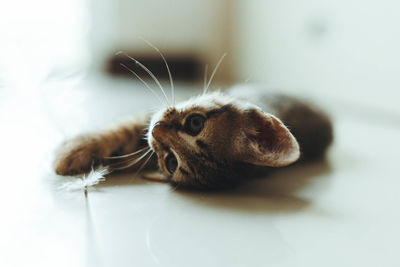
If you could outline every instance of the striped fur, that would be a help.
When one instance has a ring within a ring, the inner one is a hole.
[[[255,93],[250,94],[243,90],[234,90],[227,94],[217,92],[204,94],[172,107],[162,109],[148,117],[131,121],[108,130],[79,137],[65,143],[58,154],[55,163],[56,173],[63,175],[68,175],[89,171],[92,164],[111,164],[109,157],[122,155],[133,152],[142,147],[146,147],[146,143],[140,141],[142,136],[146,136],[148,146],[157,155],[158,167],[168,181],[181,186],[203,188],[218,188],[230,186],[247,179],[257,166],[276,167],[286,166],[298,160],[300,156],[304,159],[313,159],[322,157],[332,140],[332,125],[328,116],[314,106],[293,98],[263,92],[259,96]],[[188,118],[196,114],[205,119],[203,127],[198,134],[189,133],[186,127]],[[172,173],[166,161],[171,152],[176,159],[177,165]]]

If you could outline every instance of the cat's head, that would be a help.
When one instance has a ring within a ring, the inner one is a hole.
[[[266,114],[256,106],[241,102],[223,94],[217,92],[204,95],[191,99],[176,106],[161,110],[153,115],[150,124],[148,135],[148,141],[151,148],[156,152],[160,171],[173,183],[191,187],[224,187],[236,182],[240,178],[238,174],[241,167],[249,164],[263,166],[279,167],[288,165],[294,162],[299,158],[300,152],[299,146],[295,138],[279,119],[270,114]]]

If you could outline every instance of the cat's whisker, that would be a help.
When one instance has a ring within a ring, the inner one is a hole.
[[[135,159],[126,165],[118,168],[114,168],[117,169],[125,169],[130,167],[136,164],[142,160],[144,158],[152,151],[150,147],[147,151],[138,158]],[[126,161],[126,162],[130,162],[128,161],[130,160]]]
[[[161,57],[164,62],[168,72],[170,83],[171,95],[173,106],[175,106],[175,96],[173,80],[172,75],[170,71],[169,65],[168,64],[164,56],[160,50],[154,45],[150,42],[144,38],[142,37],[138,37],[145,42],[151,47],[158,52],[158,53]]]
[[[225,57],[226,57],[227,53],[224,53],[219,60],[214,69],[207,84],[207,85],[204,90],[204,94],[207,93],[209,87],[213,79],[215,74],[219,67]]]
[[[136,177],[145,166],[149,161],[154,154],[154,152],[153,150],[145,161],[137,171],[135,174]]]
[[[142,159],[149,153],[153,150],[149,147],[148,148],[140,157],[135,160],[136,161],[138,162]]]
[[[163,102],[159,96],[145,81],[135,72],[122,63],[119,64],[126,69],[131,73],[135,75],[147,88],[153,93],[160,102],[162,105],[166,105],[168,108],[168,102]]]
[[[205,89],[207,85],[207,81],[208,69],[208,64],[205,65],[204,74],[204,81],[203,90],[203,94],[207,93],[206,92]]]
[[[129,157],[137,154],[145,150],[147,148],[145,147],[143,148],[131,153],[122,155],[120,156],[115,156],[105,157],[103,158],[110,159],[117,159]]]
[[[122,160],[116,161],[118,162],[110,163],[109,165],[110,167],[114,167],[115,169],[115,166],[122,165],[128,163],[128,164],[138,159],[138,157],[133,157],[135,158],[126,158]],[[115,160],[117,160],[116,158]]]
[[[124,165],[122,167],[126,166],[123,164],[128,164],[126,163],[130,164],[133,161],[137,160],[137,158],[130,158],[128,159],[124,159],[124,160],[109,164],[109,166],[115,169],[119,169],[118,168],[114,166]]]
[[[121,53],[122,53],[126,56],[132,60],[144,70],[154,81],[160,89],[164,96],[168,104],[169,100],[160,82],[159,81],[151,71],[144,65],[136,59],[130,56],[124,52],[121,51]],[[169,105],[170,107],[170,104]]]
[[[146,134],[142,136],[141,139],[143,141],[148,142],[149,140],[149,136],[150,135]]]

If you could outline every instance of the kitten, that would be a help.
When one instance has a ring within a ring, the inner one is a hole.
[[[219,92],[207,93],[149,115],[135,118],[103,131],[80,136],[64,143],[58,151],[54,164],[56,173],[62,175],[73,175],[90,171],[93,165],[109,165],[116,168],[126,165],[136,165],[140,161],[151,162],[157,158],[159,177],[174,184],[186,187],[209,188],[218,188],[230,186],[250,178],[252,172],[260,167],[282,167],[294,163],[300,158],[304,160],[312,160],[322,157],[333,138],[331,119],[322,111],[310,104],[288,96],[271,93],[261,88],[241,88],[237,86],[224,93]]]

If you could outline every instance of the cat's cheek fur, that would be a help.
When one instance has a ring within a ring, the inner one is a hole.
[[[261,166],[278,167],[286,166],[297,161],[300,156],[300,148],[298,142],[285,125],[277,118],[270,114],[266,114],[257,110],[252,110],[248,115],[246,119],[248,125],[243,130],[235,147],[239,147],[239,160],[248,163]]]

